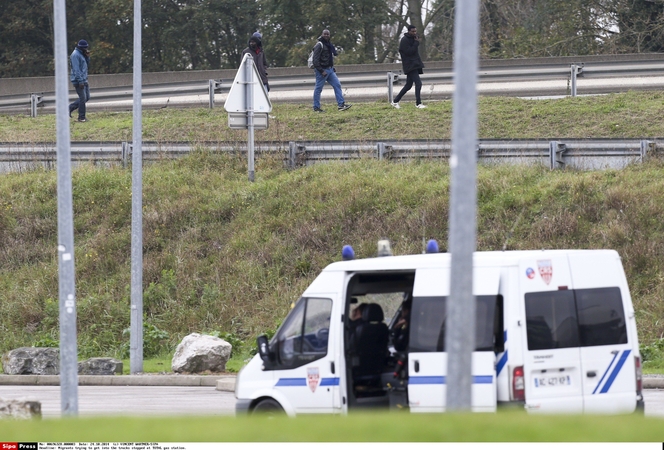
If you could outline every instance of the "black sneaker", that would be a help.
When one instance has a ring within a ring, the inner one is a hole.
[[[76,121],[81,122],[85,122],[87,121],[86,118],[78,118],[78,120]]]
[[[352,106],[352,104],[348,104],[344,103],[343,104],[338,106],[338,110],[340,111],[344,111],[350,109]]]
[[[313,110],[315,112],[322,113],[326,112],[324,110],[318,107],[314,107]]]

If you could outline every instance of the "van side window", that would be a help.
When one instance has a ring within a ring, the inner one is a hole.
[[[619,287],[599,288],[556,291],[529,293],[525,295],[528,350],[540,350],[560,348],[623,344],[628,343],[625,317],[622,299]]]
[[[413,306],[411,314],[411,330],[409,348],[411,352],[440,352],[445,351],[445,322],[447,297],[415,297],[413,301]],[[502,323],[502,296],[497,296],[476,296],[476,317],[475,340],[475,351],[504,351]]]
[[[321,358],[327,355],[330,319],[332,306],[332,301],[328,299],[310,298],[300,300],[291,312],[276,336],[276,340],[278,359],[275,369],[289,369],[298,367]]]
[[[574,299],[574,294],[570,289],[560,291],[550,291],[529,293],[525,295],[527,337],[529,350],[537,350],[578,347],[579,343],[577,317]]]
[[[620,290],[618,287],[575,290],[578,313],[579,330],[581,346],[615,345],[627,343],[627,335],[624,311]]]

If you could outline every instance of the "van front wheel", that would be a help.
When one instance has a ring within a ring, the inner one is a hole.
[[[278,416],[284,414],[284,410],[279,403],[272,399],[265,399],[260,401],[259,401],[253,409],[251,414],[258,414],[266,416]]]

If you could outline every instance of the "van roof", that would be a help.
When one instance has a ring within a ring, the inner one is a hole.
[[[330,263],[323,271],[342,271],[349,272],[383,270],[414,270],[419,268],[449,266],[451,262],[451,253],[437,253],[435,254],[423,254],[375,257]],[[527,250],[474,252],[474,261],[476,266],[517,265],[522,259],[543,258],[564,255],[590,253],[607,256],[619,257],[615,250],[590,250],[575,249],[571,250]]]

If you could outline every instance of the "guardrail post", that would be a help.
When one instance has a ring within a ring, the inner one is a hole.
[[[43,95],[39,94],[32,93],[30,97],[31,109],[31,117],[33,118],[37,117],[37,109],[38,105],[42,102],[42,96]]]
[[[388,100],[391,104],[393,101],[394,96],[393,89],[393,85],[398,82],[399,78],[399,73],[397,73],[390,71],[391,72],[387,72],[387,78],[388,96]]]
[[[128,162],[130,159],[132,152],[132,144],[124,141],[122,143],[122,156],[121,154],[122,160],[122,165],[124,169],[128,166]]]
[[[384,159],[385,151],[385,143],[383,142],[378,142],[377,145],[378,154],[378,158],[379,160],[383,160]]]
[[[576,98],[577,94],[577,76],[581,76],[583,69],[583,64],[572,64],[570,72],[571,86],[571,96]]]
[[[289,149],[288,160],[287,164],[289,169],[293,169],[296,167],[297,155],[297,145],[295,142],[291,141],[289,143]]]
[[[218,80],[210,79],[209,82],[209,108],[212,109],[214,108],[214,96],[216,92],[221,90],[221,88],[222,80]]]
[[[641,140],[640,143],[640,162],[643,162],[642,163],[646,160],[648,151],[652,144],[652,142],[647,140]]]
[[[549,141],[549,151],[550,169],[553,170],[558,168],[562,168],[566,165],[562,157],[566,149],[565,144],[561,143],[557,141]],[[560,160],[558,157],[560,154]]]

